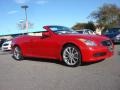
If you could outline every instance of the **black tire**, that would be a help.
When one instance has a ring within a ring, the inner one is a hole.
[[[23,60],[23,56],[21,50],[18,46],[15,46],[13,49],[12,54],[14,59],[19,61]]]
[[[62,58],[64,63],[68,66],[72,67],[76,67],[82,64],[82,60],[80,51],[76,46],[72,45],[68,45],[64,47],[62,51]]]

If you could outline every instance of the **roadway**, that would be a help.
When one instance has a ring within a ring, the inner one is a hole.
[[[50,61],[45,60],[37,59],[30,58],[22,61],[15,61],[11,56],[10,52],[1,52],[0,50],[0,90],[120,90],[120,46],[116,44],[115,48],[115,52],[114,56],[103,61],[95,63],[88,64],[81,66],[80,66],[73,68],[65,66],[59,62],[50,60]]]

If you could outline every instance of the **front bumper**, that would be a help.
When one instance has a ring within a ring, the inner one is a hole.
[[[100,46],[98,47],[91,47],[85,48],[81,51],[82,53],[82,58],[83,62],[94,62],[107,58],[111,57],[113,55],[114,47],[112,46]]]
[[[9,47],[5,46],[0,49],[3,51],[11,50],[11,47]]]

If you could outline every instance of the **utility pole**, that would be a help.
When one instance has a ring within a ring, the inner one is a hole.
[[[23,8],[25,10],[25,14],[26,26],[26,30],[28,34],[28,21],[27,14],[27,10],[28,6],[27,5],[24,5],[20,7]]]

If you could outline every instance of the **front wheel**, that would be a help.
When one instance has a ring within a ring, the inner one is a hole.
[[[20,61],[21,59],[22,61],[23,57],[21,50],[18,46],[15,46],[13,49],[12,55],[13,53],[13,58]]]
[[[81,54],[79,49],[75,46],[71,45],[67,45],[66,48],[65,46],[62,52],[62,58],[64,62],[67,66],[74,67],[79,66],[77,65],[81,65],[81,60],[82,62],[81,58]]]

